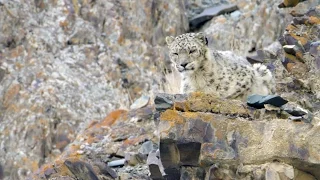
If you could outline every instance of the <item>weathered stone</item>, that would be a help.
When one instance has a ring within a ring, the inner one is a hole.
[[[181,175],[180,179],[187,180],[201,180],[205,179],[205,170],[200,167],[183,167],[181,170]]]
[[[157,96],[155,102],[157,111],[163,110],[167,108],[168,109],[178,110],[184,112],[192,112],[196,111],[199,112],[207,112],[220,113],[228,115],[249,116],[249,111],[241,101],[236,100],[226,101],[213,95],[201,93],[202,92],[195,92],[197,93],[192,93],[188,96],[184,95],[161,95]],[[163,101],[168,102],[165,106],[161,107],[163,102]],[[157,103],[160,107],[157,109]],[[166,116],[170,119],[172,118]],[[168,115],[170,114],[165,114]]]
[[[295,7],[298,3],[306,1],[307,0],[285,0],[280,4],[277,6],[280,8]]]
[[[219,165],[215,164],[208,169],[205,180],[209,180],[214,179],[212,180],[221,179],[236,179],[239,177],[236,177],[236,173],[234,173],[234,170],[232,171],[233,168],[225,167],[219,167]]]
[[[154,101],[156,110],[158,111],[165,110],[172,107],[173,106],[172,97],[172,96],[164,94],[157,94],[157,95]]]
[[[108,166],[107,165],[106,163],[99,161],[101,162],[94,162],[94,166],[95,166],[99,168],[99,173],[102,175],[109,177],[114,178],[114,179],[118,177],[117,173],[112,169]]]
[[[154,131],[155,127],[152,118],[152,107],[146,107],[130,111],[120,110],[113,111],[103,120],[99,122],[95,121],[87,125],[87,128],[80,132],[75,140],[68,146],[64,150],[54,161],[44,165],[32,175],[33,179],[40,179],[44,177],[50,178],[75,177],[82,179],[94,178],[94,174],[99,177],[104,177],[108,179],[125,176],[126,172],[132,177],[139,179],[145,179],[148,175],[148,168],[145,162],[146,158],[139,156],[138,150],[141,149],[141,145],[146,141],[158,142],[158,138],[155,136]],[[122,159],[126,155],[131,155],[126,159]],[[134,121],[134,119],[142,119],[139,121]],[[103,158],[107,161],[100,162]]]
[[[72,162],[68,160],[67,159],[64,163],[73,174],[74,175],[76,179],[83,179],[94,180],[98,180],[98,178],[93,169],[91,165],[87,163],[80,161],[76,161]]]
[[[315,126],[279,119],[252,121],[248,118],[242,117],[230,117],[227,113],[223,113],[222,109],[220,113],[209,111],[203,111],[200,107],[197,112],[191,105],[189,111],[185,113],[183,108],[179,108],[181,111],[169,109],[161,113],[159,126],[160,134],[160,155],[166,174],[176,177],[181,167],[186,166],[208,166],[215,163],[226,165],[234,166],[235,170],[240,163],[247,164],[266,163],[272,160],[283,162],[301,170],[309,172],[316,177],[320,176],[316,169],[320,167],[320,163],[318,155],[319,148],[314,144],[320,144],[317,140],[318,136],[319,126]],[[205,103],[209,99],[214,97],[197,94],[198,100]],[[195,94],[191,94],[184,103],[194,100]],[[268,177],[278,176],[273,173],[274,171],[268,170]],[[227,173],[228,175],[218,175],[222,177],[228,177],[231,173]],[[225,100],[224,104],[235,101],[229,100]],[[221,105],[219,100],[215,105]],[[229,170],[234,173],[234,168]],[[221,173],[225,171],[216,171]],[[243,111],[240,107],[239,111]]]
[[[157,154],[154,150],[153,152],[150,152],[148,156],[147,163],[149,167],[150,174],[150,178],[155,179],[164,179],[163,176],[164,176],[164,172],[162,164],[160,160],[157,156]]]
[[[287,103],[288,101],[279,96],[275,95],[262,96],[260,95],[252,95],[247,98],[247,104],[252,107],[260,109],[260,108],[264,108],[265,103],[266,104],[269,104],[276,107],[280,107]]]
[[[126,162],[126,159],[118,159],[120,160],[116,160],[108,162],[108,166],[113,167],[124,166]]]
[[[265,48],[267,46],[278,40],[280,34],[282,34],[285,27],[292,19],[287,10],[280,9],[277,7],[280,1],[275,1],[271,4],[270,1],[262,1],[258,3],[255,1],[245,2],[241,0],[233,0],[232,3],[236,3],[241,13],[240,17],[235,19],[227,15],[222,15],[215,17],[204,25],[199,31],[203,31],[208,38],[210,47],[219,50],[231,50],[236,54],[243,56],[251,56],[254,51]],[[320,3],[316,0],[309,0],[289,10],[302,11],[304,14],[309,8],[317,6]],[[194,0],[188,5],[201,4],[199,9],[213,5],[219,4],[219,1],[196,1]],[[262,13],[255,13],[260,12]]]
[[[6,72],[4,69],[0,68],[0,82],[1,82],[5,75],[5,71]]]
[[[319,94],[320,87],[319,60],[320,58],[317,52],[319,38],[318,33],[320,30],[318,25],[320,24],[320,6],[318,5],[304,13],[300,14],[300,15],[296,13],[292,23],[287,26],[282,38],[281,42],[283,46],[285,51],[284,56],[282,63],[286,69],[291,75],[297,81],[301,82],[302,88],[308,91],[312,90],[312,93],[316,95],[316,98],[311,98],[310,101],[313,102],[320,98],[320,92]]]
[[[230,13],[238,9],[238,8],[235,4],[231,4],[225,5],[227,4],[223,4],[221,5],[215,6],[208,8],[204,9],[204,11],[198,15],[194,17],[190,20],[190,28],[192,29],[196,29],[200,27],[206,22],[213,18],[215,16],[226,13]]]
[[[136,109],[144,107],[148,104],[150,98],[148,97],[150,96],[143,96],[145,95],[142,96],[136,100],[135,101],[130,107],[130,109]]]
[[[13,1],[3,0],[0,9],[0,82],[0,95],[4,101],[0,101],[0,108],[1,130],[0,161],[7,166],[4,169],[5,179],[24,179],[43,164],[52,161],[58,157],[70,142],[74,141],[79,133],[90,123],[99,120],[111,111],[120,107],[128,109],[132,101],[144,94],[152,97],[154,92],[159,90],[162,76],[161,67],[167,60],[164,44],[166,35],[177,35],[186,32],[189,28],[184,1],[163,1],[143,0],[138,3],[133,1],[103,0],[62,0],[44,1],[40,0],[28,1],[17,0]],[[84,149],[79,153],[89,153],[93,150]],[[60,135],[65,136],[69,141],[60,140]],[[119,61],[123,62],[127,67],[122,66]]]
[[[297,179],[301,180],[305,178],[306,179],[316,179],[311,175],[294,168],[293,166],[283,163],[275,162],[271,162],[273,163],[268,163],[256,165],[249,165],[239,166],[237,171],[239,176],[244,179],[250,177],[254,179],[267,179],[271,180],[278,179]]]
[[[302,108],[295,104],[289,103],[283,106],[282,107],[283,110],[294,116],[302,116],[308,114],[308,111]]]
[[[310,50],[309,51],[311,55],[316,56],[320,53],[320,48],[319,50],[320,45],[320,41],[316,41],[318,42],[314,42],[310,44]]]
[[[269,49],[266,48],[266,49],[257,50],[257,55],[253,56],[248,56],[246,57],[248,61],[252,64],[257,63],[269,63],[275,61],[277,58],[277,56],[276,56],[278,53],[277,43],[273,43],[275,44],[270,45]],[[274,52],[269,52],[271,51],[276,51]]]

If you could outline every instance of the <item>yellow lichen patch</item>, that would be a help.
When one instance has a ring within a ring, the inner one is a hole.
[[[302,62],[303,58],[303,53],[301,51],[296,53],[296,57]]]
[[[190,106],[188,102],[175,102],[173,106],[174,108],[172,109],[180,111],[185,111],[186,112],[190,110]]]
[[[295,26],[291,24],[287,26],[286,29],[287,31],[291,32],[297,29],[296,26]]]
[[[194,118],[194,119],[199,117],[198,114],[199,113],[193,112],[184,112],[183,115],[184,117],[189,118]]]
[[[235,103],[232,103],[232,100],[231,103],[229,103],[221,102],[221,104],[214,106],[213,107],[213,112],[221,112],[223,114],[237,114],[248,115],[249,113],[249,111],[244,107],[239,104]],[[216,110],[218,111],[215,111]]]
[[[201,99],[206,96],[209,96],[207,94],[200,92],[192,92],[194,93],[190,93],[189,99],[197,99],[201,98]]]
[[[160,118],[160,120],[167,121],[169,121],[180,124],[184,123],[184,118],[180,115],[179,115],[177,111],[171,110],[166,110],[165,112],[161,113]]]
[[[297,58],[293,55],[286,53],[285,52],[285,57],[292,61],[293,62],[299,62]]]
[[[214,112],[224,114],[242,114],[246,115],[248,114],[248,110],[244,107],[241,101],[233,100],[229,100],[227,101],[212,94],[206,94],[198,92],[194,93],[192,93],[189,98],[188,101],[190,105],[190,110],[194,111],[207,112]]]
[[[31,166],[33,171],[37,171],[35,170],[39,169],[38,162],[36,161],[31,161]]]
[[[72,5],[73,3],[75,13],[78,14],[79,14],[79,9],[78,0],[72,0]]]
[[[199,116],[202,121],[209,122],[213,120],[213,118],[212,114],[202,114],[204,113],[200,114]]]
[[[314,24],[319,25],[320,23],[320,18],[314,17],[316,16],[313,16],[309,17],[309,20],[310,24]]]

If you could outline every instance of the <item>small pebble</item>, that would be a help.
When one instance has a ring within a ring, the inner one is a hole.
[[[149,101],[150,97],[149,99],[149,96],[142,95],[142,96],[135,101],[130,107],[130,109],[138,109],[143,107],[147,105]]]
[[[84,151],[82,150],[77,150],[77,154],[81,154],[79,155],[84,154]]]
[[[85,145],[83,143],[80,147],[81,150],[85,148]]]

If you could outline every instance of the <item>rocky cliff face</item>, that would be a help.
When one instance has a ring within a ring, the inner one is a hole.
[[[298,122],[288,121],[286,117],[276,116],[270,111],[266,111],[262,119],[252,119],[259,110],[250,108],[241,102],[236,100],[226,101],[213,96],[199,93],[195,93],[188,96],[182,95],[173,95],[159,94],[156,99],[156,108],[159,114],[160,155],[166,176],[170,179],[264,179],[270,180],[275,179],[313,179],[320,177],[318,169],[320,168],[319,155],[319,117],[314,117],[312,124]],[[165,106],[169,108],[161,108]]]
[[[0,41],[0,79],[1,83],[0,92],[2,99],[0,105],[1,137],[0,160],[5,176],[14,179],[23,179],[44,163],[59,155],[67,144],[75,139],[77,132],[92,120],[100,120],[105,117],[108,112],[119,107],[128,108],[132,101],[143,94],[150,94],[159,88],[161,77],[157,69],[157,65],[165,60],[165,54],[162,47],[164,40],[164,36],[184,33],[188,28],[188,22],[184,14],[185,6],[183,1],[167,2],[169,1],[157,2],[149,0],[136,2],[132,1],[75,1],[71,0],[33,1],[6,1],[0,1],[0,26],[1,30]]]
[[[211,46],[223,50],[234,50],[236,54],[249,55],[251,59],[269,63],[278,77],[278,92],[282,92],[289,99],[317,114],[319,104],[315,98],[319,87],[316,75],[319,56],[318,46],[319,36],[317,29],[319,8],[309,13],[306,19],[297,19],[281,43],[274,43],[283,33],[286,26],[294,18],[289,14],[293,9],[299,18],[309,9],[320,3],[316,0],[301,3],[292,9],[278,9],[279,0],[264,2],[255,0],[245,1],[241,0],[217,1],[189,1],[185,0],[169,1],[142,0],[138,2],[134,1],[100,0],[56,0],[44,1],[0,0],[0,94],[2,98],[0,102],[0,179],[26,179],[26,177],[41,178],[72,178],[85,179],[121,177],[125,179],[132,175],[137,179],[147,178],[149,171],[146,162],[147,155],[157,149],[158,139],[152,119],[152,107],[139,110],[120,110],[105,116],[116,108],[128,109],[133,102],[143,94],[151,97],[163,87],[163,72],[170,72],[164,39],[168,35],[176,35],[189,31],[189,21],[205,8],[233,2],[240,9],[229,14],[223,14],[215,17],[199,28],[209,36]],[[133,167],[126,166],[112,170],[105,163],[124,159]],[[298,154],[294,158],[304,158],[302,162],[307,162],[308,167],[313,166],[317,161],[309,162],[312,152],[308,150],[308,154],[302,157],[299,150],[292,149]],[[281,168],[288,169],[297,172],[295,164],[290,164],[290,157]],[[295,45],[300,48],[290,47],[286,54],[282,53],[282,46]],[[279,164],[272,164],[259,167],[263,172]],[[311,81],[305,76],[298,75],[308,72],[313,76]],[[195,169],[181,167],[186,172],[199,172]],[[243,172],[249,172],[251,168],[255,168],[255,161],[252,166],[244,168]],[[152,171],[151,176],[158,177],[156,172]],[[250,121],[242,123],[250,127]],[[305,68],[300,71],[293,66]],[[299,148],[304,145],[292,143]],[[303,48],[299,47],[299,42],[303,42]],[[312,128],[304,124],[303,128]],[[280,63],[284,61],[285,69]],[[298,33],[309,33],[305,36]],[[204,175],[206,171],[199,169]],[[257,55],[251,58],[261,48]],[[311,52],[307,54],[299,55],[306,52]],[[275,157],[276,153],[269,156]]]

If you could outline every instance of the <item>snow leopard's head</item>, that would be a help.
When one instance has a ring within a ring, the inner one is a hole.
[[[174,64],[177,70],[181,73],[191,73],[198,70],[206,59],[207,47],[208,43],[207,39],[204,35],[203,33],[185,33],[187,34],[183,34],[176,37],[168,36],[166,37],[166,41],[169,49],[169,53],[170,59]]]

